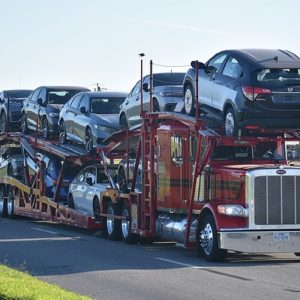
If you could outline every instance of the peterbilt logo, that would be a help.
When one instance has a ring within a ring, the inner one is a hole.
[[[276,173],[280,175],[285,174],[286,174],[286,171],[281,169],[279,170],[277,170]]]
[[[288,92],[293,92],[294,89],[292,87],[288,87]]]

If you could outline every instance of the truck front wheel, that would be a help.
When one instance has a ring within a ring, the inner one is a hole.
[[[209,261],[221,261],[225,259],[227,251],[219,248],[218,243],[218,238],[215,221],[211,214],[206,214],[203,218],[199,220],[199,222],[196,239],[198,250],[199,255],[203,257]]]

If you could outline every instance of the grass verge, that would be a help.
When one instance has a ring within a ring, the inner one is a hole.
[[[4,265],[0,265],[0,299],[7,300],[49,300],[55,299],[70,300],[86,300],[90,299],[89,297],[81,296],[69,291],[64,290],[58,286],[46,283],[25,273],[12,269]]]

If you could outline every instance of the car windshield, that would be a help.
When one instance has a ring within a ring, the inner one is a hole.
[[[153,77],[153,83],[154,87],[160,86],[177,85],[182,85],[185,74],[186,73],[170,73],[166,74],[154,74]]]
[[[275,68],[273,69],[264,69],[257,72],[257,79],[258,81],[277,82],[284,82],[295,81],[300,81],[300,69],[296,68]]]
[[[76,94],[80,92],[80,90],[69,90],[62,89],[58,90],[49,90],[48,94],[48,98],[47,100],[48,104],[64,104],[72,97]]]
[[[12,90],[10,91],[6,91],[7,95],[11,98],[18,98],[16,99],[20,98],[23,99],[21,98],[26,98],[30,95],[32,91],[30,90]]]
[[[259,143],[254,147],[250,146],[236,146],[236,147],[221,145],[216,147],[213,152],[212,157],[213,160],[285,160],[285,151],[283,143],[267,142]]]
[[[118,114],[120,111],[120,106],[123,102],[125,98],[115,97],[96,97],[92,98],[91,99],[91,113],[100,114]]]

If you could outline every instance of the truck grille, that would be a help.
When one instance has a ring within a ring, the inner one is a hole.
[[[256,225],[261,225],[300,224],[300,176],[286,176],[259,176],[254,178],[254,221]]]

